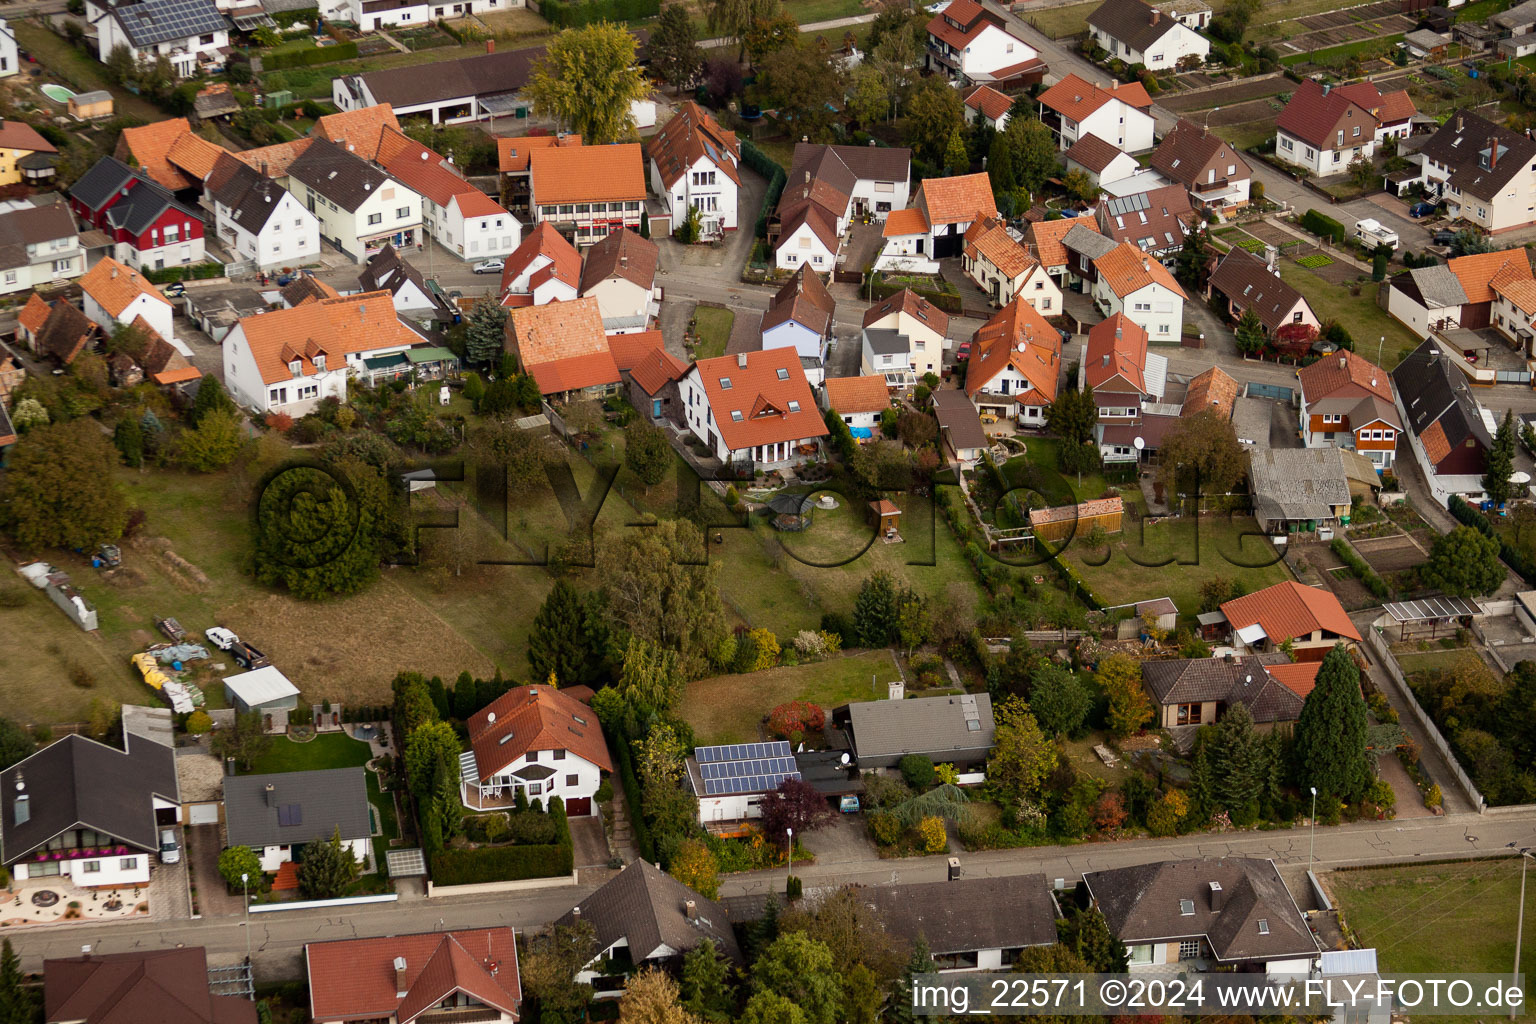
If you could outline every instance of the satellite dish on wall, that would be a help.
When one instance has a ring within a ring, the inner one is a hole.
[[[1138,436],[1134,438],[1133,443],[1134,448],[1138,451],[1144,450],[1147,445],[1143,437]]]

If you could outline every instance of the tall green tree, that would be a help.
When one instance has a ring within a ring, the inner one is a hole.
[[[128,519],[124,498],[113,477],[119,455],[93,419],[87,418],[29,430],[10,452],[10,469],[0,481],[0,523],[23,548],[91,548],[102,542],[118,540]]]
[[[999,196],[1011,194],[1018,186],[1018,180],[1013,161],[1015,147],[1013,141],[1007,137],[1005,133],[996,133],[991,140],[988,155],[987,170],[994,195]]]
[[[746,57],[745,38],[750,29],[758,20],[771,17],[779,5],[779,0],[708,0],[706,7],[706,17],[709,30],[729,39],[737,41],[739,46],[737,62],[742,63]]]
[[[1248,462],[1247,452],[1238,441],[1232,424],[1210,409],[1180,419],[1165,435],[1159,454],[1161,462],[1159,470],[1162,481],[1170,493],[1199,493],[1208,495],[1228,493],[1245,474]]]
[[[220,875],[226,883],[230,891],[248,892],[253,882],[259,892],[263,878],[260,860],[250,846],[230,846],[219,854],[217,867]]]
[[[1236,345],[1240,353],[1249,355],[1260,352],[1265,342],[1262,323],[1253,309],[1245,309],[1234,328]]]
[[[1049,736],[1061,735],[1076,739],[1085,734],[1087,718],[1092,709],[1094,701],[1093,695],[1077,675],[1068,669],[1051,663],[1041,667],[1034,675],[1029,692],[1029,703],[1042,730]]]
[[[1038,192],[1052,176],[1058,172],[1058,153],[1055,141],[1049,128],[1037,119],[1010,119],[1003,134],[1012,138],[1014,147],[1013,159],[1017,180],[1020,187],[1032,193]]]
[[[31,733],[9,718],[0,717],[0,772],[26,758],[36,751],[37,745]]]
[[[1127,971],[1128,953],[1125,947],[1109,928],[1103,913],[1096,908],[1081,909],[1074,907],[1065,918],[1057,923],[1059,942],[1071,949],[1081,957],[1089,970],[1096,973],[1121,973]]]
[[[602,613],[600,600],[594,595],[583,595],[566,579],[558,579],[535,616],[528,639],[528,659],[532,678],[541,682],[553,673],[561,686],[587,685],[596,688],[608,679],[610,660],[610,633]]]
[[[644,484],[648,493],[649,487],[661,483],[666,477],[674,462],[674,453],[665,431],[656,425],[637,419],[625,429],[625,465],[639,477]]]
[[[804,1011],[794,1000],[771,991],[763,990],[753,994],[746,1004],[740,1018],[740,1024],[810,1024]]]
[[[920,976],[936,972],[937,966],[933,960],[926,939],[920,934],[913,942],[910,956],[901,974],[894,985],[885,1018],[892,1024],[948,1024],[948,1016],[917,1013],[916,980]]]
[[[692,82],[704,64],[704,54],[698,43],[692,21],[685,6],[678,1],[662,7],[656,27],[652,30],[648,45],[652,65],[675,90],[680,91]]]
[[[681,702],[686,681],[682,672],[678,652],[658,646],[642,638],[632,636],[625,650],[616,687],[637,723],[644,725],[675,710]]]
[[[802,1010],[808,1024],[836,1024],[842,1004],[842,985],[835,968],[832,954],[826,945],[802,933],[784,931],[766,948],[750,971],[755,991],[772,993],[790,1000]]]
[[[1080,390],[1072,386],[1061,390],[1056,399],[1046,410],[1046,421],[1052,432],[1069,444],[1081,444],[1092,440],[1098,419],[1098,412],[1091,386]]]
[[[472,365],[493,366],[500,360],[505,349],[505,325],[509,310],[495,303],[479,303],[471,313],[465,324],[464,340],[466,361]]]
[[[354,460],[347,460],[332,474],[310,466],[292,466],[270,479],[257,498],[254,569],[258,580],[268,585],[281,586],[300,599],[315,600],[361,592],[377,577],[383,542],[381,525],[388,514],[388,493],[376,469]]]
[[[947,173],[955,175],[967,174],[970,169],[969,157],[961,128],[957,126],[952,131],[946,146],[944,156],[944,166]]]
[[[586,1009],[594,994],[591,985],[576,982],[576,976],[600,953],[592,924],[586,920],[569,926],[555,926],[549,934],[531,937],[518,959],[526,1002],[523,1008],[523,1019],[530,1021],[578,1024],[585,1019]]]
[[[1482,484],[1489,500],[1502,505],[1515,495],[1516,489],[1510,480],[1514,470],[1514,458],[1516,447],[1516,429],[1512,410],[1508,410],[1494,438],[1486,459],[1486,470]]]
[[[645,98],[651,88],[643,72],[636,65],[636,39],[627,28],[604,21],[562,31],[548,45],[544,58],[536,62],[525,90],[538,116],[551,118],[571,131],[581,135],[587,144],[604,144],[629,139],[636,135],[631,103]]]
[[[220,411],[232,414],[238,414],[238,409],[217,377],[205,376],[201,380],[188,418],[193,426],[200,425],[204,417],[213,412]]]
[[[1265,769],[1263,742],[1255,730],[1252,715],[1246,704],[1238,702],[1229,707],[1218,725],[1209,749],[1215,800],[1237,824],[1247,824],[1256,818]]]
[[[736,1005],[735,990],[730,978],[731,970],[730,964],[722,955],[714,940],[705,938],[685,954],[681,974],[680,995],[685,1008],[703,1020],[725,1024],[730,1021]]]
[[[445,768],[451,773],[457,769],[461,747],[457,732],[448,722],[438,720],[424,723],[406,736],[404,746],[404,763],[408,787],[419,801],[431,798],[439,770]]]
[[[248,772],[252,770],[254,763],[270,749],[273,738],[266,732],[262,714],[255,711],[237,715],[233,727],[219,730],[214,733],[211,743],[212,752],[221,759],[233,758],[242,769]]]
[[[841,105],[844,100],[846,77],[841,60],[834,51],[802,42],[797,36],[794,41],[766,55],[758,66],[758,77],[755,89],[761,105],[776,107],[784,117],[796,126],[796,132],[814,140],[829,136],[836,115],[831,108]]]
[[[863,647],[882,647],[897,642],[900,626],[900,591],[893,577],[881,569],[873,573],[864,580],[855,599],[852,616],[854,626]]]
[[[35,990],[24,986],[19,957],[14,950],[8,937],[0,942],[0,1024],[34,1024],[41,1019]]]
[[[113,441],[125,465],[131,468],[138,468],[142,466],[144,457],[144,443],[140,421],[129,415],[119,421],[114,430]]]
[[[1187,232],[1180,250],[1176,257],[1176,267],[1175,272],[1177,280],[1188,288],[1199,288],[1204,284],[1206,269],[1210,261],[1207,234],[1203,227],[1197,225],[1195,229]]]
[[[1428,561],[1419,568],[1419,576],[1424,585],[1439,589],[1450,595],[1467,598],[1494,593],[1504,581],[1506,572],[1499,558],[1499,546],[1496,540],[1471,527],[1459,526],[1435,539]]]
[[[958,92],[947,83],[942,76],[930,76],[919,81],[914,87],[906,108],[905,139],[921,158],[936,166],[942,166],[949,139],[955,130],[963,126],[963,104]]]
[[[1314,689],[1307,695],[1296,727],[1294,753],[1297,785],[1304,790],[1315,786],[1319,796],[1333,796],[1345,802],[1357,801],[1370,786],[1373,777],[1366,745],[1368,727],[1366,705],[1361,695],[1359,670],[1344,647],[1339,645],[1328,652],[1319,668]]]
[[[206,473],[224,469],[237,457],[248,441],[239,412],[220,408],[207,411],[199,419],[195,428],[182,432],[177,442],[176,458],[181,465],[192,471]]]
[[[1043,784],[1057,764],[1057,752],[1053,743],[1040,729],[1035,718],[1021,698],[1012,697],[993,709],[996,722],[993,747],[987,762],[987,776],[1000,793],[1015,804],[1038,799]]]
[[[665,520],[642,531],[632,530],[604,540],[598,556],[603,572],[607,614],[610,624],[679,655],[681,671],[687,678],[697,678],[707,667],[727,632],[724,610],[716,580],[717,564],[702,564],[704,549],[702,532],[688,520]]]
[[[304,847],[298,870],[299,889],[306,899],[333,899],[342,896],[358,874],[358,863],[351,851],[342,842],[338,826],[329,840],[308,843]]]

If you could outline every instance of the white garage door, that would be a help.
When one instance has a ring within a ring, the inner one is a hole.
[[[219,820],[219,805],[215,803],[200,803],[188,805],[188,821],[189,825],[217,824]]]

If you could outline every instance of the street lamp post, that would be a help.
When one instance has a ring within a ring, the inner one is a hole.
[[[247,963],[250,967],[251,959],[251,940],[249,918],[248,873],[242,873],[242,881],[245,924],[247,931]]]
[[[1519,916],[1517,920],[1514,967],[1512,980],[1512,984],[1518,984],[1518,978],[1520,971],[1520,964],[1524,909],[1525,903],[1525,886],[1526,870],[1528,862],[1533,856],[1531,849],[1527,848],[1520,849],[1522,867],[1519,906]],[[1510,1013],[1510,1019],[1515,1021],[1517,1010],[1512,1005]]]
[[[792,828],[786,827],[787,845],[787,865],[786,898],[789,894],[789,886],[793,876],[793,843],[792,839],[793,835]]]
[[[1310,874],[1313,869],[1313,861],[1315,850],[1315,820],[1317,788],[1313,785],[1310,790],[1312,800],[1311,801],[1310,831],[1311,835],[1309,845],[1309,856],[1308,869]]]

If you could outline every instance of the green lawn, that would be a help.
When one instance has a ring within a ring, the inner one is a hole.
[[[1073,542],[1061,555],[1105,605],[1116,605],[1166,596],[1172,598],[1183,615],[1194,615],[1199,609],[1199,588],[1208,579],[1221,577],[1240,581],[1250,593],[1290,578],[1272,545],[1258,535],[1257,522],[1250,517],[1209,516],[1194,520],[1186,517],[1141,528],[1127,520],[1127,531],[1110,539],[1106,560],[1106,549],[1091,550],[1081,539]],[[1167,565],[1145,564],[1170,560]]]
[[[370,745],[342,733],[323,733],[306,742],[295,742],[284,737],[274,737],[269,750],[254,762],[251,774],[267,774],[340,768],[365,765],[370,759]]]
[[[1521,869],[1518,856],[1503,859],[1332,872],[1326,877],[1342,915],[1362,947],[1375,947],[1382,973],[1445,975],[1453,973],[1509,973],[1513,964]],[[1526,934],[1520,966],[1528,981],[1536,975],[1536,944]],[[1436,1018],[1414,1014],[1415,1024],[1431,1020],[1466,1021],[1465,1017]],[[1484,1014],[1484,1019],[1505,1018],[1505,1014]]]
[[[1082,34],[1087,29],[1087,18],[1101,5],[1096,2],[1026,12],[1023,17],[1051,39],[1061,39]]]
[[[775,707],[791,700],[807,700],[827,710],[848,702],[886,698],[888,683],[901,678],[890,651],[872,651],[855,654],[835,656],[827,661],[794,667],[780,667],[750,674],[719,676],[690,682],[684,703],[684,717],[694,729],[697,743],[704,745],[758,741],[758,722]]]
[[[861,0],[786,0],[784,7],[802,27],[811,24],[868,14]],[[829,39],[829,43],[836,41]]]
[[[723,356],[734,324],[734,314],[731,310],[704,306],[698,306],[695,311],[697,339],[694,358],[701,359]]]
[[[1464,649],[1442,649],[1438,648],[1427,651],[1412,653],[1393,653],[1405,675],[1411,676],[1419,672],[1452,669],[1470,652]]]
[[[1282,279],[1302,293],[1321,321],[1336,320],[1349,332],[1361,354],[1376,362],[1380,346],[1380,365],[1389,370],[1420,344],[1420,340],[1405,326],[1388,315],[1375,301],[1378,283],[1369,281],[1362,283],[1360,296],[1351,295],[1348,288],[1329,283],[1289,259],[1281,259],[1279,263]],[[1378,340],[1385,338],[1384,344],[1378,346]]]
[[[107,78],[104,65],[82,49],[74,48],[64,39],[38,24],[18,18],[10,23],[20,47],[28,51],[44,66],[65,78],[76,92],[107,90],[113,93],[117,115],[129,114],[152,122],[166,116],[153,104],[112,84]]]
[[[1366,53],[1391,52],[1403,38],[1403,33],[1362,40],[1355,42],[1327,48],[1295,54],[1282,58],[1280,64],[1288,66],[1304,63],[1322,64]]]

